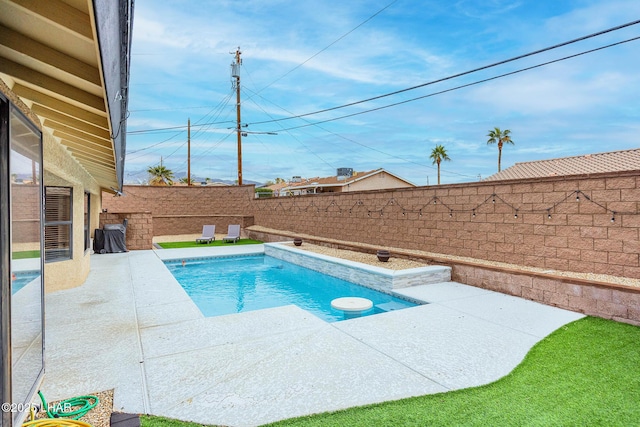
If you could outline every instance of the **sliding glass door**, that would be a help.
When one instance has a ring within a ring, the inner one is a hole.
[[[2,382],[1,386],[2,402],[10,403],[9,411],[2,413],[2,426],[21,423],[29,403],[36,392],[44,372],[43,259],[42,220],[43,216],[42,169],[42,137],[40,131],[19,111],[0,96],[0,145],[3,149],[0,153],[0,205],[2,209],[0,224],[0,254],[2,270],[2,300],[0,309],[2,360],[1,368]]]

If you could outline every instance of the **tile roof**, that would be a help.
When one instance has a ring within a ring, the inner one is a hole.
[[[352,176],[341,177],[339,180],[338,176],[320,177],[304,178],[299,182],[290,181],[285,183],[274,184],[270,186],[265,187],[277,192],[281,190],[301,190],[306,188],[329,187],[341,187],[383,172],[388,174],[400,180],[405,182],[410,186],[415,186],[414,184],[382,168],[378,168],[370,171],[360,172],[354,171]]]
[[[274,184],[267,186],[263,187],[265,188],[273,190],[275,192],[276,192],[288,186],[290,184],[287,182],[282,182],[280,183]]]
[[[591,154],[584,155],[518,163],[493,175],[488,177],[483,181],[489,181],[515,179],[537,178],[541,177],[575,175],[640,170],[640,148],[628,150]]]
[[[290,183],[289,188],[303,187],[314,186],[341,186],[346,185],[364,177],[377,173],[383,170],[382,168],[374,170],[365,172],[354,172],[351,177],[345,177],[339,181],[337,176],[321,177],[311,178],[303,181],[299,183]]]

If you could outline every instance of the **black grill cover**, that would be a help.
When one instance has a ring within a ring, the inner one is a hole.
[[[104,229],[96,229],[94,235],[94,253],[98,253],[102,254],[107,253],[114,253],[127,252],[126,245],[126,225],[122,224],[105,224]]]

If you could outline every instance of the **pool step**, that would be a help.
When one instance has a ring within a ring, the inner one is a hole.
[[[394,301],[384,303],[375,305],[375,308],[381,311],[385,312],[397,310],[407,308],[407,305],[402,304]]]

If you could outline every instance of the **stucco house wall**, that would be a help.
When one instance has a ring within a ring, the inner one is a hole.
[[[353,182],[347,186],[343,187],[343,191],[359,191],[378,190],[400,188],[407,188],[411,186],[408,183],[384,171],[381,172],[361,180]]]
[[[99,222],[99,214],[101,210],[101,189],[97,183],[68,153],[66,149],[59,144],[53,136],[45,131],[43,135],[44,165],[44,186],[63,186],[72,188],[72,204],[73,208],[72,217],[73,227],[72,258],[69,260],[45,263],[45,291],[49,292],[79,286],[85,281],[90,269],[90,256],[91,250],[84,251],[84,193],[89,191],[91,201],[90,230],[96,229]]]
[[[45,290],[47,292],[79,286],[85,281],[89,272],[90,262],[90,251],[84,251],[84,191],[91,192],[91,210],[90,221],[97,226],[101,209],[101,190],[98,184],[87,172],[51,134],[42,128],[40,120],[11,90],[0,78],[0,91],[12,101],[32,122],[42,132],[43,146],[43,182],[45,187],[53,185],[73,187],[73,211],[72,215],[73,227],[73,254],[70,260],[46,263],[44,268]]]

